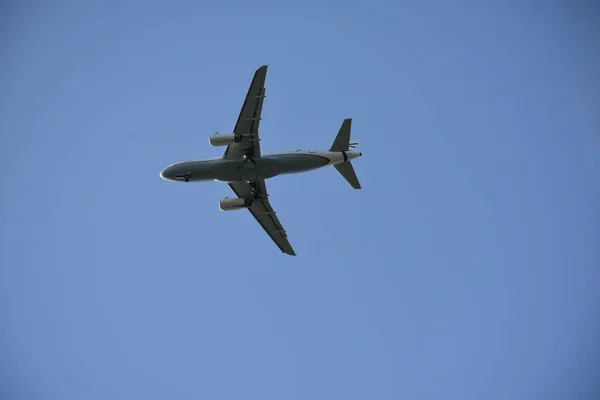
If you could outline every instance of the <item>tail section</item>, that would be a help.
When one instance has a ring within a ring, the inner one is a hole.
[[[330,150],[332,152],[343,152],[345,162],[333,165],[336,169],[349,184],[355,189],[361,189],[361,186],[352,165],[350,160],[357,157],[362,156],[362,153],[350,152],[349,149],[355,147],[356,143],[350,143],[350,137],[352,118],[344,120],[333,143],[332,144]]]

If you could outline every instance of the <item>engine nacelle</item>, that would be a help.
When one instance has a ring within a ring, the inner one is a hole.
[[[220,200],[219,204],[221,211],[228,211],[240,209],[244,208],[248,208],[250,206],[250,202],[242,198],[231,198],[227,197]]]
[[[209,142],[211,146],[215,147],[222,146],[226,146],[235,143],[242,142],[242,134],[227,133],[227,134],[218,133],[209,136]]]

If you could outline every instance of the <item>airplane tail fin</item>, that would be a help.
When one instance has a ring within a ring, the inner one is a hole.
[[[342,124],[334,141],[331,146],[330,151],[334,152],[347,151],[349,150],[350,142],[350,137],[352,118],[348,119],[345,119]]]
[[[344,120],[334,141],[331,146],[330,151],[335,152],[344,152],[345,162],[333,165],[336,169],[349,184],[355,189],[361,189],[361,186],[352,165],[345,152],[354,147],[357,143],[350,143],[350,138],[352,119],[350,118]]]

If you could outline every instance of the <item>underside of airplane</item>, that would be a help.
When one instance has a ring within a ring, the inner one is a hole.
[[[344,120],[329,150],[315,151],[316,150],[261,154],[260,145],[259,128],[265,94],[266,64],[256,70],[232,133],[217,133],[209,136],[210,146],[226,146],[223,156],[218,158],[186,161],[171,165],[161,171],[160,176],[167,180],[185,182],[194,182],[214,180],[226,182],[237,197],[220,199],[220,210],[228,211],[246,208],[284,254],[296,255],[288,239],[287,233],[280,222],[270,203],[265,180],[280,175],[305,172],[332,165],[354,189],[361,189],[360,184],[352,165],[351,160],[361,157],[362,153],[354,150],[357,143],[350,143],[352,119]]]

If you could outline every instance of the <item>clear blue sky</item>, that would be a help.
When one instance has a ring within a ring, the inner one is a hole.
[[[599,7],[591,2],[503,2],[490,7],[473,2],[419,5],[396,2],[283,3],[223,2],[217,7],[206,2],[69,2],[4,2],[0,8],[0,372],[0,399],[496,399],[591,399],[600,397],[600,180],[600,84]],[[271,200],[299,256],[283,256],[247,211],[220,213],[217,200],[232,194],[224,183],[178,184],[159,179],[159,170],[175,161],[222,155],[223,148],[209,148],[208,134],[231,130],[255,68],[270,64],[261,132],[263,153],[300,148],[328,148],[344,118],[353,117],[353,135],[365,155],[354,164],[364,190],[354,191],[332,168],[267,181]]]

